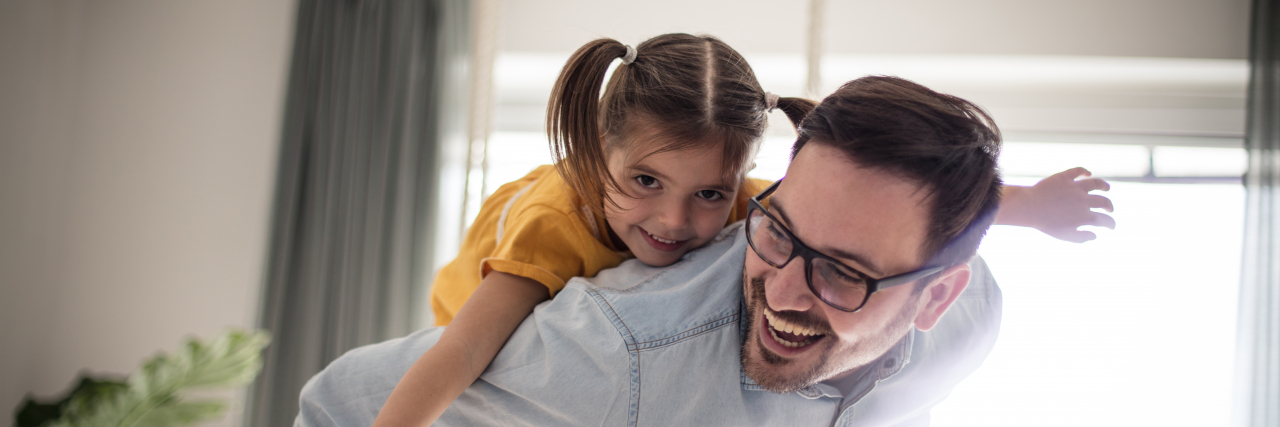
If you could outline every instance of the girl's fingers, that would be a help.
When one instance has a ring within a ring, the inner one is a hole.
[[[1096,234],[1090,231],[1076,230],[1071,230],[1073,231],[1064,232],[1053,237],[1059,238],[1058,239],[1074,243],[1081,243],[1096,239]]]
[[[1096,190],[1107,191],[1110,189],[1110,185],[1104,179],[1098,178],[1089,178],[1076,181],[1077,186],[1087,192]]]
[[[1098,212],[1091,212],[1091,218],[1084,225],[1090,225],[1108,228],[1114,230],[1116,226],[1115,220],[1113,218],[1106,214]]]
[[[1058,178],[1073,181],[1081,177],[1090,176],[1090,172],[1086,169],[1082,167],[1076,167],[1054,174],[1047,179]]]
[[[1092,194],[1087,196],[1088,205],[1091,209],[1096,208],[1103,209],[1108,212],[1113,212],[1114,208],[1111,200],[1104,196]]]

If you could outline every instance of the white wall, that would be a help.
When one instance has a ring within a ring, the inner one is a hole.
[[[863,0],[828,0],[827,35],[829,52],[840,53],[1049,55],[1117,56],[1230,59],[1245,59],[1247,55],[1249,0],[1073,0],[1069,1],[981,0],[952,1],[944,0],[903,0],[890,2]]]
[[[24,0],[0,3],[0,413],[8,415],[26,392],[46,396],[63,391],[79,370],[131,373],[142,358],[177,346],[186,335],[210,337],[232,326],[255,326],[259,288],[264,266],[280,121],[296,4],[291,0],[247,0],[207,2]]]

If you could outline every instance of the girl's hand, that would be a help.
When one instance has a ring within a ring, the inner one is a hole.
[[[1077,167],[1047,177],[1031,187],[1004,186],[1002,203],[996,218],[996,224],[1024,226],[1035,228],[1057,239],[1078,243],[1096,239],[1095,233],[1077,229],[1087,225],[1114,229],[1116,225],[1112,216],[1091,209],[1101,209],[1112,213],[1114,209],[1112,202],[1104,196],[1089,193],[1093,191],[1108,191],[1110,186],[1105,180],[1098,178],[1081,178],[1090,176],[1090,172],[1083,168]]]

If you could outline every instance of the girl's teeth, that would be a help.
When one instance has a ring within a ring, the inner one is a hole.
[[[650,237],[659,242],[666,244],[674,244],[678,242],[679,241],[671,240],[667,240],[659,237],[650,233],[647,233]]]

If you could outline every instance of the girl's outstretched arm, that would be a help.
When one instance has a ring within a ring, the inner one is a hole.
[[[1032,227],[1058,239],[1078,243],[1093,240],[1097,236],[1092,232],[1077,229],[1082,226],[1089,225],[1114,229],[1116,224],[1108,214],[1091,210],[1100,209],[1113,213],[1113,205],[1106,196],[1088,193],[1092,191],[1107,191],[1111,187],[1105,180],[1098,178],[1077,179],[1090,176],[1090,172],[1083,168],[1077,167],[1050,176],[1030,187],[1005,185],[1003,191],[1001,204],[994,224]]]
[[[434,422],[444,411],[487,367],[519,324],[530,314],[535,306],[549,297],[547,287],[532,279],[491,270],[445,330],[436,345],[420,357],[399,382],[375,420],[373,427],[390,427],[427,426]]]

